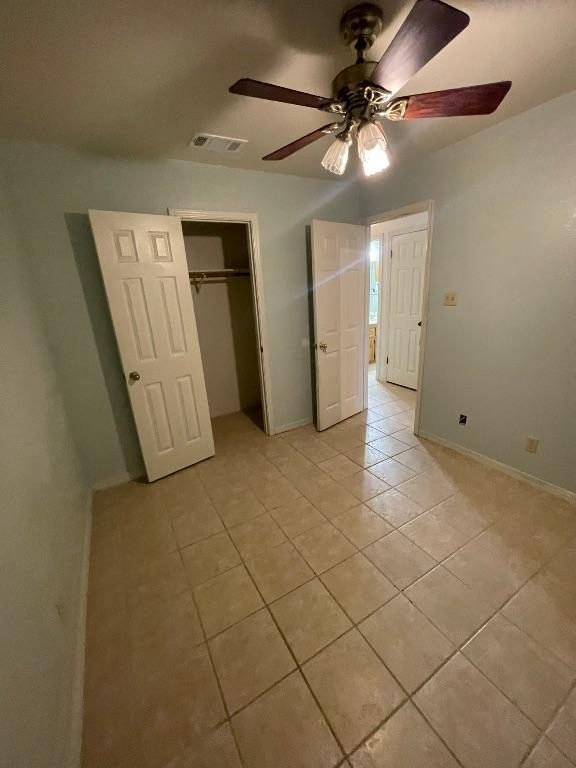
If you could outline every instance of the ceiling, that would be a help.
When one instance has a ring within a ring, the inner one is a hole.
[[[218,164],[333,179],[319,164],[330,138],[325,138],[283,162],[261,162],[261,156],[332,120],[316,110],[235,96],[226,90],[236,79],[247,76],[329,97],[333,75],[355,59],[339,40],[338,25],[341,13],[356,3],[339,0],[213,0],[201,3],[196,0],[77,0],[73,2],[48,2],[44,0],[4,0],[0,33],[0,135],[60,143],[99,153],[179,158]],[[506,79],[513,80],[512,90],[495,115],[385,123],[395,161],[443,147],[520,112],[576,88],[576,0],[450,0],[472,17],[469,27],[411,80],[401,93],[414,93]],[[248,146],[238,155],[218,154],[189,148],[190,139],[197,130],[250,140]],[[368,56],[379,59],[414,0],[380,0],[387,26]]]

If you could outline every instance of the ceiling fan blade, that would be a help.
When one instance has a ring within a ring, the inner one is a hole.
[[[406,109],[402,119],[412,119],[438,117],[477,115],[489,114],[495,111],[511,88],[511,80],[499,82],[427,93],[408,96]]]
[[[334,132],[338,125],[334,123],[330,123],[317,129],[278,149],[262,158],[264,160],[270,160],[274,161],[283,159],[302,149],[308,145],[321,138]]]
[[[258,98],[313,108],[322,109],[331,102],[331,99],[326,98],[287,88],[271,84],[248,78],[242,78],[235,83],[228,89],[231,93]]]
[[[415,74],[461,32],[465,29],[471,19],[467,14],[439,0],[417,0],[395,37],[377,65],[370,80],[391,92],[395,93]]]

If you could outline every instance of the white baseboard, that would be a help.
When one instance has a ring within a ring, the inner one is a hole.
[[[473,459],[484,465],[498,470],[512,477],[522,480],[535,487],[558,496],[572,503],[576,503],[576,493],[562,487],[555,485],[535,476],[491,458],[483,454],[474,451],[463,446],[433,434],[420,430],[419,437],[426,439]]]
[[[308,417],[303,419],[286,424],[277,426],[274,427],[274,431],[270,434],[278,434],[314,423],[312,417]]]
[[[132,480],[132,476],[128,472],[124,472],[98,481],[92,484],[92,490],[95,491],[104,490],[119,485],[123,484]]]
[[[72,718],[68,765],[71,768],[79,768],[81,760],[82,732],[83,724],[83,705],[85,662],[86,628],[86,617],[92,523],[92,510],[93,496],[91,492],[88,497],[87,508],[87,517],[82,552],[81,572],[79,582],[79,597],[75,659],[74,686],[72,696]]]

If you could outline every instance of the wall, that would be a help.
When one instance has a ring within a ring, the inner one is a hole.
[[[78,765],[80,699],[74,695],[80,691],[83,626],[83,574],[89,495],[62,401],[58,377],[42,325],[42,318],[34,292],[34,273],[28,269],[26,252],[7,210],[8,206],[0,183],[0,382],[0,442],[3,456],[0,465],[0,662],[0,765],[12,768],[49,768]]]
[[[212,417],[254,408],[261,402],[256,333],[253,308],[251,281],[247,278],[229,278],[218,282],[212,281],[193,289],[192,293],[210,411]],[[242,224],[183,222],[184,238],[189,270],[235,268],[249,269],[247,227]]]
[[[427,348],[424,366],[421,429],[478,452],[564,488],[576,491],[576,91],[526,112],[413,164],[404,164],[394,175],[362,185],[362,212],[368,216],[431,198],[435,201],[433,226]],[[457,308],[442,307],[442,294],[454,290],[460,295]],[[534,456],[523,450],[527,435],[541,439],[539,452]],[[467,427],[457,425],[460,412],[469,415]]]
[[[61,148],[22,143],[0,145],[0,157],[10,184],[11,203],[30,259],[46,315],[48,334],[59,342],[54,348],[60,388],[69,408],[73,430],[92,484],[107,484],[141,472],[142,465],[86,213],[88,208],[165,213],[168,207],[255,212],[259,217],[274,423],[278,428],[311,418],[312,407],[307,290],[306,227],[314,217],[353,222],[359,218],[359,195],[356,187],[341,181],[333,182],[195,164],[185,161],[143,161],[103,158],[72,152]]]

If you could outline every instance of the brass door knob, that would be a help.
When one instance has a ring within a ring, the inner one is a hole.
[[[140,380],[140,374],[136,371],[131,371],[129,375],[129,379],[133,381],[137,381]]]
[[[326,352],[327,348],[327,344],[325,342],[321,342],[319,345],[319,349],[325,352]]]

